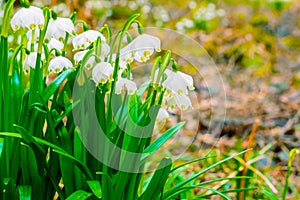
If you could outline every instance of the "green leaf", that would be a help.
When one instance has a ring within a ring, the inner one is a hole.
[[[101,197],[102,199],[102,191],[99,181],[87,181],[87,183],[89,187],[95,196],[100,199]]]
[[[161,160],[160,164],[154,174],[150,182],[145,191],[139,199],[140,200],[146,200],[153,199],[157,199],[162,192],[164,188],[165,183],[168,177],[170,170],[172,166],[172,162],[171,159],[167,158],[165,158]]]
[[[0,138],[0,158],[2,153],[3,148],[4,140],[3,138]]]
[[[19,187],[18,185],[19,195],[19,200],[30,200],[31,198],[32,187],[28,185],[20,185]]]
[[[101,175],[102,177],[102,184],[101,182],[102,190],[102,199],[107,200],[111,199],[111,197],[113,193],[113,184],[111,178],[108,174],[101,172],[96,172],[97,175]],[[119,193],[121,192],[119,191],[118,191]]]
[[[169,129],[158,138],[149,145],[143,152],[144,154],[148,154],[146,157],[158,150],[161,146],[171,138],[185,123],[186,122],[181,122],[177,124],[176,125]]]
[[[42,146],[36,142],[36,141],[33,137],[27,130],[20,126],[16,125],[13,126],[16,128],[16,129],[21,135],[25,142],[25,143],[30,144],[34,144],[34,145],[42,154],[46,155],[46,153]]]
[[[89,193],[83,190],[79,190],[77,191],[76,191],[69,196],[66,200],[84,200],[92,196],[92,193]]]
[[[228,157],[218,162],[213,164],[197,173],[188,178],[174,186],[174,187],[170,189],[164,194],[164,198],[167,198],[174,193],[180,188],[186,184],[190,182],[211,169],[222,164],[236,156],[240,155],[248,151],[249,150],[246,150],[241,152]]]
[[[79,100],[75,102],[66,108],[65,112],[55,120],[55,122],[54,126],[56,127],[63,119],[64,118],[69,115],[69,114],[73,109],[75,107],[79,104],[80,100]]]
[[[74,70],[73,68],[66,70],[58,76],[55,80],[51,82],[48,86],[41,94],[41,97],[42,95],[44,101],[47,101],[54,93],[60,86],[65,80]]]
[[[213,158],[217,156],[205,156],[207,157],[199,158],[195,159],[184,163],[173,168],[172,168],[171,172],[172,172],[187,165],[197,162],[203,160],[210,158]]]
[[[86,166],[81,163],[82,162],[71,155],[61,148],[47,141],[40,138],[34,137],[32,137],[34,140],[40,144],[46,145],[47,146],[53,149],[53,152],[55,152],[61,155],[63,155],[68,158],[72,160],[80,170],[82,170],[88,179],[93,179],[92,173],[90,171]],[[18,138],[22,138],[22,135],[17,133],[5,132],[0,132],[0,136],[6,136]]]
[[[276,195],[271,192],[267,190],[260,190],[259,192],[264,194],[266,196],[270,198],[268,199],[275,200],[279,200],[279,199]]]
[[[226,195],[220,191],[217,190],[209,187],[203,186],[198,187],[201,188],[209,190],[216,194],[220,195],[221,196],[225,199],[227,200],[231,200],[231,198],[230,198]]]

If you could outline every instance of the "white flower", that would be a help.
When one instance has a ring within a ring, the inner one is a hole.
[[[63,40],[65,37],[66,33],[68,33],[71,35],[75,32],[75,28],[73,23],[70,18],[65,18],[57,17],[57,19],[56,20],[52,19],[49,20],[48,28],[46,32],[46,36],[45,37],[49,39],[53,37],[54,38],[58,40]]]
[[[117,81],[115,89],[115,93],[120,95],[123,90],[127,90],[129,95],[130,95],[134,94],[137,90],[137,88],[136,83],[126,78],[123,78],[120,76]]]
[[[72,62],[68,59],[62,56],[59,56],[54,58],[50,61],[48,69],[51,72],[58,73],[62,71],[64,70],[62,69],[68,69],[73,67],[73,66]]]
[[[110,51],[110,46],[108,44],[104,43],[102,43],[101,46],[101,57],[105,57],[109,55]]]
[[[28,72],[30,71],[30,67],[34,69],[35,69],[36,66],[37,54],[36,52],[31,52],[30,54],[26,56],[24,63],[24,68],[25,72],[29,73]]]
[[[173,109],[174,109],[176,105],[177,106],[182,110],[184,110],[192,107],[192,105],[190,100],[188,96],[184,94],[179,94],[175,93],[169,98],[167,98],[167,104]]]
[[[97,86],[99,83],[104,84],[109,80],[112,80],[113,70],[114,70],[111,64],[107,62],[102,62],[98,64],[93,68],[92,74],[92,78],[94,82],[95,82]]]
[[[133,61],[129,62],[130,61],[126,62],[125,59],[127,58],[122,57],[121,55],[119,61],[119,66],[121,70],[125,69],[127,67],[126,64],[129,63],[129,64]],[[112,54],[112,63],[114,66],[116,58],[116,54],[114,54],[116,53]]]
[[[132,46],[128,45],[126,46],[120,50],[120,62],[125,63],[125,67],[127,62],[128,64],[129,62],[129,64],[133,62],[134,58],[134,53],[135,51],[130,48]]]
[[[28,7],[30,8],[22,8],[16,12],[12,19],[11,20],[11,26],[14,31],[16,31],[20,28],[35,29],[37,26],[40,30],[41,29],[44,27],[44,18],[43,11],[39,8],[32,6]]]
[[[82,61],[84,57],[88,51],[89,50],[85,50],[77,52],[74,56],[75,65],[78,65],[80,61]],[[89,69],[93,67],[95,63],[95,56],[93,55],[91,55],[87,60],[84,66],[85,68]]]
[[[193,78],[190,76],[186,74],[179,71],[175,72],[172,71],[168,69],[167,68],[165,72],[167,76],[167,77],[165,81],[161,84],[167,89],[167,92],[172,93],[176,93],[180,94],[185,93],[183,94],[188,94],[188,89],[190,90],[194,90],[193,82]]]
[[[162,108],[160,108],[158,112],[156,120],[159,122],[164,122],[169,120],[170,118],[169,114],[166,109]]]
[[[80,34],[74,38],[72,42],[74,49],[78,50],[82,49],[86,49],[90,44],[96,41],[98,37],[100,37],[102,42],[104,43],[106,40],[104,36],[99,32],[94,30],[89,30]]]
[[[32,36],[33,31],[34,31],[34,37],[34,41],[38,41],[39,39],[40,31],[37,29],[32,30],[28,30],[26,34],[28,41],[29,42],[33,41],[32,40],[32,38],[33,34]]]
[[[150,59],[150,57],[156,50],[157,52],[161,51],[161,42],[159,38],[146,34],[142,34],[135,38],[129,45],[130,52],[132,52],[134,56],[134,59],[139,62],[145,62]]]
[[[51,38],[49,44],[48,42],[48,46],[47,44],[49,50],[54,49],[58,49],[56,50],[62,51],[62,50],[64,46],[64,44],[56,39],[55,38]]]

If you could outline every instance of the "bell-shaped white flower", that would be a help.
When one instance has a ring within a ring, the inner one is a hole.
[[[38,41],[39,39],[40,31],[37,29],[33,29],[35,30],[28,30],[26,34],[28,41],[29,42],[33,41],[32,40],[32,36],[34,36],[34,41]],[[34,35],[32,34],[34,31]]]
[[[125,63],[125,67],[127,62],[128,63],[132,63],[134,59],[134,55],[135,51],[129,47],[131,47],[132,46],[128,45],[124,47],[120,50],[120,60],[119,58],[120,62],[121,62]]]
[[[111,64],[107,62],[102,62],[98,64],[93,68],[92,74],[92,78],[93,80],[96,84],[97,85],[101,83],[101,84],[105,84],[107,81],[112,80],[113,70],[114,70]]]
[[[156,120],[159,122],[166,122],[166,121],[170,120],[170,118],[169,114],[165,108],[160,108],[158,112]]]
[[[121,94],[123,90],[127,90],[129,95],[132,95],[136,93],[137,89],[136,83],[126,78],[122,78],[120,75],[119,77],[116,84],[115,91],[116,94]]]
[[[175,93],[169,98],[167,98],[167,104],[173,109],[177,106],[182,110],[184,110],[192,107],[192,105],[190,99],[187,95],[183,94],[179,94]]]
[[[105,42],[106,40],[104,36],[99,32],[94,30],[89,30],[77,35],[75,38],[74,37],[72,42],[74,49],[78,50],[85,49],[92,43],[96,41],[99,36],[101,40],[101,42]]]
[[[46,36],[45,37],[49,39],[53,37],[54,38],[58,40],[63,40],[65,37],[66,33],[68,33],[71,35],[75,32],[75,28],[73,22],[68,18],[57,17],[55,20],[51,18],[49,21],[48,27],[46,32]]]
[[[122,55],[120,55],[119,63],[119,67],[120,67],[122,73],[122,69],[123,70],[127,67],[127,63],[131,64],[130,63],[133,61],[129,62],[126,62],[125,59],[122,58]],[[114,54],[116,53],[112,54],[112,63],[114,66],[116,58],[116,54]]]
[[[74,59],[75,65],[78,65],[80,61],[82,61],[84,57],[88,51],[89,50],[85,50],[77,52],[74,56]],[[84,67],[88,69],[92,68],[95,64],[95,57],[96,56],[92,55],[88,58],[87,59],[87,60],[84,66]]]
[[[52,37],[47,45],[49,50],[54,49],[58,49],[56,50],[62,51],[64,46],[64,44],[58,40],[54,38],[53,39]]]
[[[161,42],[159,38],[146,34],[142,34],[135,38],[129,45],[130,49],[133,53],[134,57],[135,60],[139,62],[145,62],[150,59],[150,57],[156,50],[157,52],[161,51]]]
[[[40,29],[42,29],[44,26],[44,17],[43,12],[40,8],[32,6],[28,7],[30,8],[22,8],[17,11],[11,20],[11,26],[14,31],[16,31],[20,28],[25,28],[33,30],[34,29],[38,27]]]
[[[101,46],[101,56],[99,57],[105,57],[109,55],[110,51],[110,46],[108,44],[104,43],[102,43]]]
[[[50,73],[51,72],[58,73],[64,70],[64,69],[68,69],[73,67],[73,66],[72,62],[68,59],[62,56],[59,56],[54,58],[50,61],[48,69]]]
[[[188,94],[188,89],[190,90],[194,90],[193,79],[192,77],[186,74],[179,71],[175,72],[172,71],[168,69],[166,69],[165,73],[167,76],[166,80],[161,84],[166,88],[168,93],[176,93],[180,94],[185,93],[183,94]]]
[[[27,74],[30,71],[30,67],[34,69],[35,69],[36,66],[37,54],[36,52],[32,52],[28,55],[27,55],[25,59],[23,68]]]

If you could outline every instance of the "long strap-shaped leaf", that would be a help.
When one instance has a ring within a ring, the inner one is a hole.
[[[44,101],[47,101],[55,92],[61,85],[65,80],[74,70],[73,68],[66,70],[59,75],[55,80],[51,82],[48,86],[41,94],[41,97],[42,95]]]
[[[228,157],[208,167],[195,174],[194,175],[179,183],[169,190],[164,194],[164,199],[168,198],[168,197],[174,193],[180,188],[186,184],[190,182],[206,172],[215,167],[222,164],[227,161],[231,159],[236,156],[240,155],[244,153],[249,150],[246,150],[241,152]]]
[[[162,191],[163,191],[165,183],[167,179],[172,166],[172,162],[171,159],[167,158],[163,158],[160,163],[160,164],[154,174],[148,186],[145,191],[139,199],[140,200],[149,200],[149,199],[153,200],[158,199],[159,196]]]
[[[66,151],[59,147],[47,141],[40,138],[34,137],[32,137],[36,142],[47,146],[53,149],[53,151],[70,159],[77,165],[77,167],[83,171],[89,180],[93,180],[93,178],[92,174],[88,168],[84,165],[77,159],[71,155],[66,152]],[[22,135],[17,133],[7,132],[0,132],[0,136],[5,136],[18,138],[22,138]]]

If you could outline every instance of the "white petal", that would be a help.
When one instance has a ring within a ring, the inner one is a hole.
[[[55,38],[51,38],[49,43],[48,44],[48,48],[49,50],[53,49],[53,48],[58,50],[61,51],[62,51],[62,50],[64,46],[64,44],[56,39]]]
[[[44,24],[44,18],[43,11],[39,8],[32,6],[28,7],[30,8],[22,8],[17,11],[11,20],[11,25],[13,30],[15,31],[19,29],[20,28],[34,29],[37,28],[43,28]]]
[[[73,66],[72,62],[68,59],[62,56],[59,56],[54,58],[50,61],[48,69],[50,73],[51,72],[58,73],[64,70],[64,69],[68,69],[73,67]]]
[[[105,42],[106,40],[104,36],[99,32],[94,30],[89,30],[87,31],[82,33],[74,38],[72,42],[74,49],[85,49],[92,43],[96,41],[98,37],[100,37],[102,42]]]
[[[93,68],[92,75],[92,77],[93,81],[97,84],[102,83],[100,84],[105,84],[108,80],[112,80],[113,68],[110,63],[106,62],[102,62],[98,64]]]
[[[162,108],[160,108],[158,114],[157,113],[157,118],[156,118],[158,122],[164,122],[170,119],[169,113],[168,113],[166,109]]]
[[[30,68],[30,67],[34,69],[35,69],[36,65],[37,53],[35,52],[34,52],[30,53],[30,54],[26,56],[24,63],[24,70],[28,72],[29,72]]]
[[[192,90],[194,89],[192,77],[188,75],[178,71],[179,72],[174,72],[168,69],[166,69],[165,73],[167,76],[167,78],[162,84],[167,90],[169,92],[181,94],[181,93],[188,94],[188,87],[191,91]]]
[[[116,84],[115,93],[117,94],[121,94],[122,90],[127,90],[129,95],[130,95],[134,94],[137,90],[137,88],[136,83],[132,81],[125,78],[122,78],[120,76]]]
[[[171,108],[175,108],[175,106],[177,106],[182,110],[188,109],[188,108],[192,107],[191,101],[190,100],[188,96],[184,94],[180,94],[175,93],[172,97],[167,99],[167,102],[170,107],[171,105]]]

